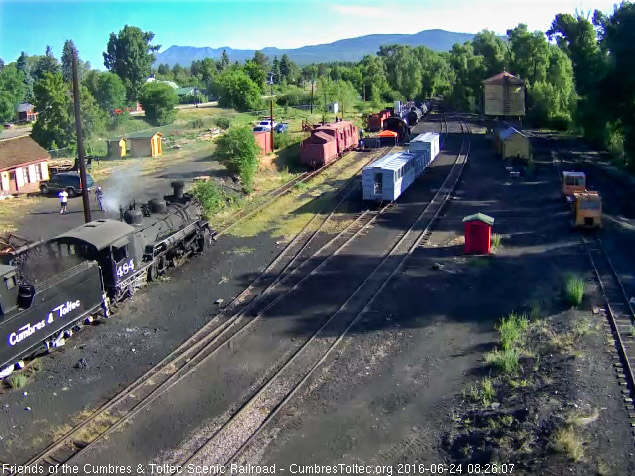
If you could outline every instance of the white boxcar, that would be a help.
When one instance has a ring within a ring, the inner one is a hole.
[[[433,162],[440,152],[440,135],[437,133],[428,132],[419,135],[410,141],[409,150],[412,153],[427,153],[430,157],[429,162]]]
[[[364,167],[362,171],[363,200],[386,201],[394,201],[412,184],[417,176],[421,174],[429,162],[426,159],[427,154],[418,153],[414,154],[409,152],[399,152],[385,156],[370,164]]]

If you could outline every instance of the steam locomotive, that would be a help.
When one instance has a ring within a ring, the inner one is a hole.
[[[0,378],[4,378],[24,364],[19,359],[35,354],[42,348],[48,350],[64,345],[65,339],[84,324],[91,322],[96,315],[110,316],[115,303],[133,295],[137,289],[148,281],[154,281],[170,267],[179,265],[190,256],[204,252],[210,245],[214,234],[204,218],[201,204],[191,195],[183,192],[183,182],[172,182],[173,194],[139,205],[133,204],[121,212],[121,220],[101,219],[87,223],[49,240],[31,244],[8,254],[4,264],[0,265],[0,334],[3,340],[0,346]]]

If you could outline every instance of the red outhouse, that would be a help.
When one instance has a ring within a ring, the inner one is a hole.
[[[464,224],[465,242],[465,254],[489,254],[491,251],[491,243],[492,227],[494,222],[494,218],[481,213],[466,216],[463,220]]]

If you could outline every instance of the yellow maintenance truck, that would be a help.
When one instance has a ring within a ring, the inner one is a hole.
[[[601,198],[597,191],[590,191],[586,190],[586,175],[582,172],[567,172],[562,172],[562,193],[565,197],[571,208],[572,214],[572,226],[576,228],[585,228],[590,229],[601,228],[602,208],[602,203]]]

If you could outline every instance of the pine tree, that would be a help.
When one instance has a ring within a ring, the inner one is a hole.
[[[62,77],[65,82],[72,82],[72,60],[75,48],[75,46],[70,39],[65,41],[61,58],[62,66]]]
[[[274,83],[277,84],[282,81],[281,74],[280,62],[277,57],[278,56],[275,56],[272,64],[273,80]]]
[[[229,67],[230,65],[230,61],[227,53],[225,49],[223,52],[221,56],[220,62],[217,64],[218,66],[219,71],[223,71]]]
[[[54,74],[60,72],[60,68],[59,64],[57,60],[53,55],[51,47],[47,45],[46,52],[45,56],[41,57],[36,66],[33,72],[34,79],[37,81],[44,77],[44,73],[50,73]]]
[[[17,61],[17,69],[23,73],[24,82],[25,86],[25,90],[23,100],[25,102],[31,102],[34,100],[33,85],[33,80],[31,74],[31,70],[27,61],[28,56],[23,50]]]

